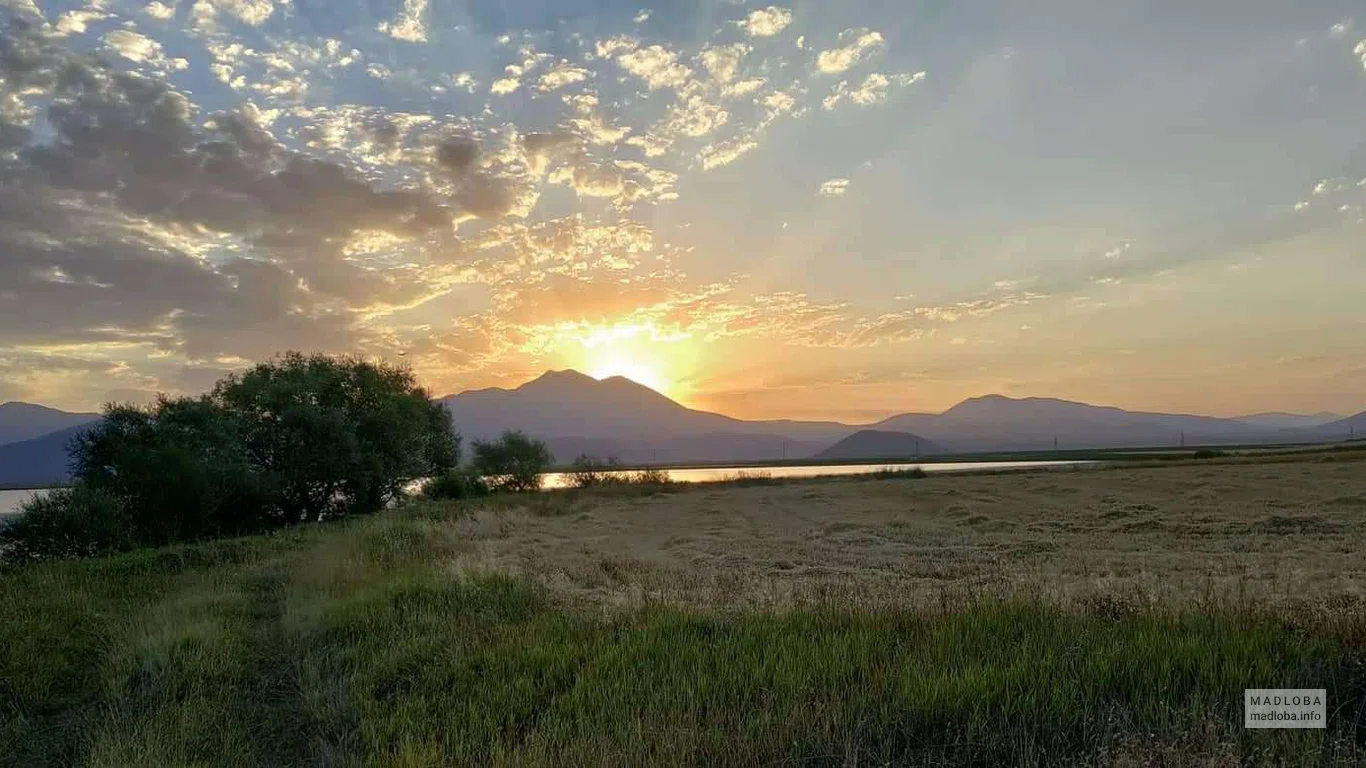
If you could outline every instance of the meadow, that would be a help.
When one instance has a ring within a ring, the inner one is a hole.
[[[1200,764],[1360,764],[1366,752],[1366,462],[1354,454],[1268,461],[964,477],[906,476],[698,486],[621,486],[457,502],[407,504],[380,514],[208,543],[150,549],[99,559],[27,565],[0,572],[0,765],[571,765]],[[1248,687],[1328,688],[1330,728],[1320,731],[1252,731],[1242,728],[1242,690]]]

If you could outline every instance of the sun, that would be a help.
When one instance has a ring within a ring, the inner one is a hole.
[[[595,362],[588,370],[589,375],[600,380],[618,376],[626,378],[661,393],[667,394],[672,384],[659,368],[642,361],[614,355]]]

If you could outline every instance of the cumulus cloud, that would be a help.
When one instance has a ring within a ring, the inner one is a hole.
[[[886,102],[889,88],[894,85],[902,87],[906,87],[922,81],[928,73],[922,72],[889,76],[879,73],[870,74],[860,85],[851,87],[848,81],[841,81],[823,101],[823,108],[828,111],[835,109],[841,102],[848,100],[860,106],[872,106]]]
[[[89,7],[70,11],[62,14],[54,25],[54,31],[59,36],[86,33],[89,23],[110,18],[110,14],[106,11],[100,3],[96,2]]]
[[[743,28],[751,37],[767,37],[777,35],[789,26],[792,20],[792,15],[789,10],[773,6],[752,11],[742,23]]]
[[[542,92],[550,92],[585,81],[590,78],[592,73],[587,69],[572,65],[567,62],[561,62],[542,75],[537,84],[537,89]]]
[[[158,0],[154,0],[144,7],[143,12],[154,18],[165,21],[174,18],[176,12],[174,5],[161,2]]]
[[[651,46],[632,50],[619,56],[616,60],[623,69],[645,81],[649,89],[654,90],[665,88],[680,88],[687,84],[694,74],[691,69],[678,61],[678,54],[660,45]]]
[[[182,58],[171,59],[166,56],[160,43],[137,32],[126,29],[119,29],[108,33],[101,39],[110,50],[134,62],[146,64],[159,70],[183,70],[189,67],[188,61]]]
[[[285,150],[268,128],[269,116],[254,106],[211,114],[198,123],[190,100],[155,79],[110,69],[108,65],[54,47],[23,29],[8,40],[26,55],[0,57],[0,78],[48,95],[45,132],[28,136],[23,152],[0,157],[0,311],[9,319],[0,330],[0,344],[132,344],[203,360],[230,354],[250,359],[270,355],[283,344],[322,350],[355,349],[361,321],[386,307],[407,306],[436,291],[446,276],[439,268],[420,271],[395,263],[382,269],[348,254],[402,254],[405,260],[451,236],[459,204],[414,188],[380,188],[348,166]],[[159,49],[124,34],[107,41],[123,55],[149,61]],[[380,121],[370,126],[370,142],[395,142],[402,131]],[[368,245],[382,240],[392,245],[378,251]]]
[[[849,29],[840,34],[842,46],[819,52],[817,59],[817,70],[825,74],[837,74],[845,72],[867,58],[873,53],[882,48],[885,42],[880,32],[865,29]]]
[[[213,30],[219,13],[225,13],[250,26],[259,26],[265,23],[274,13],[275,8],[272,0],[197,0],[191,7],[191,14],[196,26],[204,30]]]
[[[710,74],[715,82],[723,85],[731,83],[736,79],[742,59],[750,52],[751,48],[742,43],[728,45],[712,46],[704,49],[700,57],[704,67]]]
[[[378,25],[377,30],[395,39],[412,43],[419,43],[427,41],[427,33],[425,19],[428,4],[427,0],[404,0],[403,8],[395,20],[382,22]]]
[[[821,184],[819,192],[822,197],[838,197],[846,194],[850,183],[850,179],[840,178],[829,180]]]

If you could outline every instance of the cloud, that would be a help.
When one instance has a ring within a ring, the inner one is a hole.
[[[154,18],[164,21],[174,18],[176,12],[174,5],[168,4],[158,0],[154,0],[150,2],[143,8],[144,13]]]
[[[704,170],[709,170],[727,165],[759,146],[758,141],[752,138],[743,139],[716,145],[709,145],[702,150],[701,157]]]
[[[742,60],[751,50],[750,46],[740,43],[728,45],[708,47],[704,49],[700,57],[704,67],[711,75],[715,82],[723,85],[731,83],[735,80]]]
[[[767,37],[777,35],[789,26],[792,20],[792,15],[789,10],[773,6],[762,9],[752,11],[742,23],[743,28],[751,37]]]
[[[882,48],[885,42],[881,33],[865,29],[849,29],[840,34],[840,41],[846,45],[820,52],[817,58],[817,70],[824,74],[837,74],[845,72]]]
[[[823,108],[828,111],[835,109],[841,102],[848,100],[860,106],[872,106],[886,102],[889,88],[893,85],[907,87],[924,80],[928,73],[922,72],[890,76],[878,73],[872,73],[859,86],[850,88],[848,81],[841,81],[823,101]]]
[[[425,22],[428,0],[404,0],[402,12],[392,21],[381,22],[378,26],[377,30],[401,41],[412,43],[421,43],[427,41],[427,31]]]
[[[205,30],[213,30],[218,13],[226,13],[249,26],[258,27],[265,23],[274,13],[275,8],[272,0],[196,0],[191,7],[191,13],[196,25]]]
[[[60,16],[54,26],[55,33],[59,36],[86,33],[89,23],[110,18],[110,14],[101,7],[99,1],[87,8],[68,11]]]
[[[592,74],[588,69],[571,65],[567,62],[561,62],[542,75],[537,84],[538,91],[549,92],[588,80]]]
[[[108,33],[101,39],[109,49],[131,61],[147,64],[158,70],[183,70],[188,68],[189,62],[182,58],[170,59],[166,56],[160,43],[132,30],[120,29]]]
[[[45,111],[47,132],[29,138],[23,152],[0,156],[0,309],[18,319],[0,328],[0,345],[132,344],[203,360],[229,354],[253,359],[271,354],[284,344],[324,350],[355,350],[364,320],[391,307],[407,306],[443,289],[450,272],[437,266],[420,271],[404,263],[450,240],[459,203],[413,188],[379,187],[348,166],[286,150],[267,127],[265,112],[253,106],[209,114],[200,124],[193,103],[163,83],[54,48],[37,36],[21,35],[11,40],[26,55],[0,59],[0,77],[29,89],[43,87],[51,99]],[[405,130],[400,117],[366,122],[364,142],[377,152],[399,145]],[[149,61],[160,50],[125,34],[106,41],[126,55]]]
[[[678,54],[660,45],[653,45],[648,47],[632,50],[617,57],[616,61],[626,71],[644,80],[651,91],[666,88],[681,88],[689,82],[693,75],[692,70],[678,61]]]
[[[821,184],[819,192],[822,197],[838,197],[846,194],[850,183],[850,179],[839,178],[829,180]]]

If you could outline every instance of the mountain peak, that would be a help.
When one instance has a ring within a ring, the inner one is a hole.
[[[572,369],[549,370],[527,384],[545,383],[550,384],[577,384],[596,383],[597,379]]]

